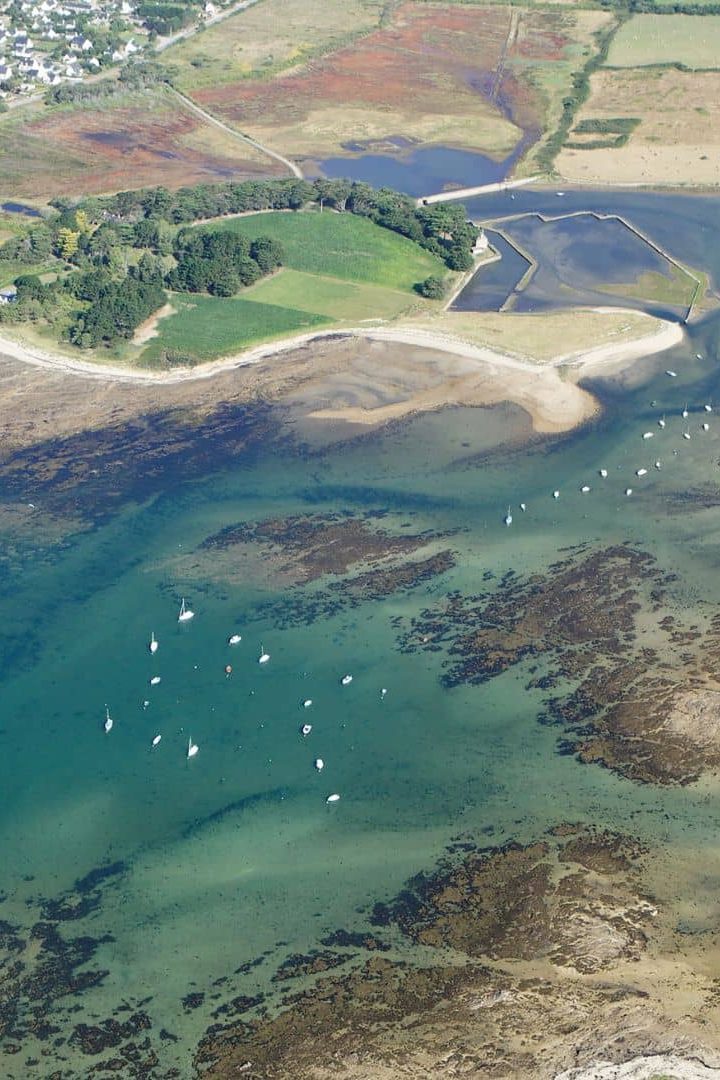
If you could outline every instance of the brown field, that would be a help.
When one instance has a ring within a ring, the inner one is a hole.
[[[567,76],[589,46],[590,32],[607,16],[602,13],[526,11],[501,6],[475,7],[403,3],[393,12],[390,24],[363,36],[350,45],[286,73],[262,80],[245,78],[192,91],[197,101],[266,144],[297,157],[314,158],[341,152],[347,142],[380,142],[389,136],[401,135],[422,143],[442,142],[505,157],[525,132],[542,130],[554,94],[562,95],[567,89]],[[555,88],[546,69],[560,71]]]
[[[205,122],[160,91],[148,91],[143,95],[126,95],[99,108],[37,108],[0,119],[0,198],[48,199],[59,194],[94,194],[161,184],[173,188],[198,182],[248,178],[261,175],[285,175],[282,166]]]
[[[716,185],[720,183],[720,72],[682,72],[674,69],[644,68],[636,71],[602,70],[593,75],[590,98],[576,119],[630,117],[638,117],[641,121],[624,147],[590,150],[565,148],[555,160],[555,169],[566,179],[581,182]]]

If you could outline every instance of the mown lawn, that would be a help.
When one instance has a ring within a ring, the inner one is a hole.
[[[444,275],[446,270],[442,261],[422,249],[414,242],[358,216],[326,212],[278,212],[240,217],[213,224],[212,228],[231,230],[253,238],[260,236],[271,236],[282,244],[285,254],[284,265],[291,269],[349,281],[366,282],[401,290],[412,291],[414,285],[431,275]]]
[[[246,301],[245,299],[224,299],[195,295],[190,298],[173,293],[171,301],[178,311],[158,324],[159,336],[153,339],[140,355],[139,362],[141,366],[159,366],[163,364],[166,350],[175,355],[170,362],[193,364],[232,354],[259,342],[272,340],[294,332],[302,333],[330,322],[323,316],[276,305]]]
[[[414,301],[407,292],[364,283],[345,281],[285,268],[278,273],[256,284],[243,293],[243,299],[251,302],[278,305],[325,316],[334,320],[390,319],[414,305]]]

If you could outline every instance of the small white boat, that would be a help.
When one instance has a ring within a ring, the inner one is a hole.
[[[654,432],[649,431],[644,433],[643,433],[642,437],[644,441],[650,439],[654,437]]]
[[[555,490],[552,494],[554,499],[558,499],[560,495],[560,491],[559,490]]]
[[[713,409],[712,405],[708,403],[704,405],[704,410],[708,413],[712,413]]]
[[[526,512],[527,507],[525,503],[523,502],[522,502],[518,505],[522,513]]]
[[[151,654],[155,654],[157,652],[159,645],[158,641],[154,638],[154,632],[151,632],[151,638],[149,644],[149,650]]]
[[[683,431],[683,438],[690,441],[691,437],[689,431],[685,431],[684,433]]]
[[[337,792],[329,795],[326,799],[326,803],[331,804],[329,803],[334,803],[340,800],[340,796]]]
[[[583,494],[587,493],[591,490],[589,486],[587,485],[583,485],[580,490]]]
[[[648,470],[647,469],[643,467],[636,470],[636,476],[641,477],[646,475]]]
[[[608,477],[608,472],[605,468],[601,468],[599,471],[599,476],[604,479]]]
[[[689,414],[687,404],[686,404],[681,414],[683,419],[687,419]]]
[[[311,707],[313,703],[313,699],[305,699],[302,703],[303,708],[307,709],[307,708]]]
[[[341,686],[346,686],[353,682],[353,675],[347,674],[342,677],[341,682]]]
[[[702,430],[706,432],[709,431],[709,424],[705,421],[702,425]]]
[[[660,460],[656,460],[654,464],[654,468],[659,471],[662,467],[662,464]]]
[[[191,738],[188,739],[187,758],[189,759],[197,755],[199,749],[198,745],[193,743]]]
[[[156,747],[158,745],[162,738],[162,734],[157,734],[152,740],[152,744],[151,742],[152,747]]]
[[[270,654],[265,652],[262,643],[261,646],[260,655],[257,662],[260,664],[266,664],[270,659]]]
[[[319,773],[324,767],[324,762],[322,758],[316,758],[314,762],[314,767]]]
[[[565,193],[564,191],[556,191],[555,193],[556,197],[564,197]]]
[[[664,429],[666,425],[666,422],[664,416],[662,418],[658,420],[658,425],[659,427]]]
[[[675,378],[677,377],[677,373],[674,371],[670,369],[666,370],[666,375],[670,377]]]
[[[511,508],[508,506],[507,512],[504,518],[504,523],[506,526],[510,526],[513,520],[511,512]]]
[[[233,646],[241,642],[243,637],[239,634],[232,634],[228,639],[228,645]]]
[[[186,604],[185,598],[182,599],[180,610],[178,616],[178,622],[186,622],[191,620],[194,616],[194,612],[187,607]]]
[[[701,361],[703,358],[702,354],[698,353],[696,353],[696,359]]]
[[[109,733],[112,729],[113,725],[113,721],[110,715],[108,707],[106,705],[106,718],[103,725],[105,733]]]
[[[159,684],[161,681],[161,677],[159,676],[153,676],[149,681],[150,686],[155,686]]]
[[[303,737],[307,737],[312,731],[312,725],[308,723],[303,724],[300,730]]]
[[[632,488],[629,487],[625,489],[625,495],[627,496],[631,496],[633,492]]]
[[[386,688],[382,688],[381,691],[381,699],[384,699],[388,692]]]

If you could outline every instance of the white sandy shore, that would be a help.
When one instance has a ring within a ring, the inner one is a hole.
[[[29,365],[51,369],[55,372],[107,381],[140,383],[148,385],[164,385],[210,378],[233,369],[253,365],[270,358],[322,340],[361,338],[416,346],[484,362],[492,367],[532,372],[536,372],[540,366],[451,336],[419,329],[354,327],[309,333],[248,349],[239,354],[219,359],[196,367],[166,372],[151,372],[89,362],[50,352],[4,337],[0,337],[0,354]],[[650,334],[630,342],[605,346],[578,353],[560,356],[542,367],[556,366],[591,367],[625,365],[640,357],[664,351],[682,341],[685,333],[678,324],[660,321],[660,326]]]
[[[708,1080],[720,1076],[720,1066],[696,1059],[690,1059],[670,1054],[660,1054],[635,1058],[620,1065],[602,1061],[596,1065],[573,1069],[556,1075],[553,1080],[657,1080],[662,1077],[671,1080]]]

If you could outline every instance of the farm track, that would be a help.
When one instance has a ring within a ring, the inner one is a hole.
[[[303,174],[298,165],[282,155],[249,136],[245,135],[208,112],[196,103],[192,99],[168,84],[170,91],[174,95],[196,114],[209,123],[262,153],[278,161],[286,167],[292,175],[299,179],[303,179]]]

